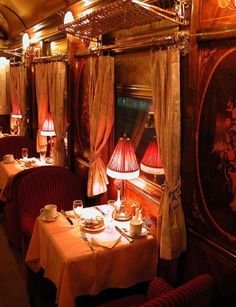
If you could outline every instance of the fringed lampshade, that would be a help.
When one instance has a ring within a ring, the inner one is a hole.
[[[129,138],[121,137],[118,142],[111,157],[107,167],[107,174],[111,177],[117,179],[122,180],[122,189],[123,187],[123,180],[129,179],[133,179],[138,177],[140,172],[139,167],[134,150]],[[117,194],[116,209],[113,215],[115,219],[123,221],[131,219],[131,213],[127,212],[125,207],[124,202],[125,201],[121,202],[120,197],[120,187],[117,186],[117,190],[118,196]]]
[[[52,143],[52,137],[56,135],[54,127],[53,119],[51,113],[48,113],[44,122],[41,130],[41,134],[42,136],[46,136],[50,137],[49,145],[50,159],[48,159],[48,162],[53,163]]]
[[[158,146],[156,140],[155,140],[149,144],[147,148],[141,161],[140,166],[141,170],[146,173],[156,175],[162,175],[164,174],[164,170],[162,162],[160,156]]]
[[[21,121],[23,117],[20,111],[19,105],[15,104],[12,111],[11,116],[11,134],[14,135],[20,135],[20,131]]]
[[[13,113],[12,112],[11,117],[17,119],[22,119],[23,116],[19,113]]]
[[[46,136],[54,136],[56,135],[54,127],[53,119],[51,113],[48,113],[42,127],[41,131],[41,135]]]
[[[120,137],[118,144],[117,144],[111,157],[107,167],[107,173],[110,177],[118,179],[133,179],[139,176],[139,167],[134,150],[129,138],[123,137],[121,139]]]

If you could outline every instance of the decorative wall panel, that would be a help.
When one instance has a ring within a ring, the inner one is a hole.
[[[236,90],[235,86],[236,74],[236,47],[235,42],[229,42],[227,47],[219,42],[206,46],[201,46],[200,50],[199,81],[199,93],[197,110],[196,137],[196,159],[197,185],[195,201],[192,213],[192,223],[196,222],[200,233],[207,233],[211,239],[228,251],[236,256],[236,150]]]
[[[199,2],[199,29],[207,28],[211,29],[218,28],[223,27],[221,26],[228,27],[233,26],[236,16],[236,4],[234,0],[202,0],[200,1]],[[197,6],[198,1],[195,1],[195,2]]]

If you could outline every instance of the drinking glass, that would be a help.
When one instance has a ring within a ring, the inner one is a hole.
[[[24,160],[28,158],[28,148],[22,148],[21,151],[22,157]]]
[[[82,214],[83,205],[83,201],[81,200],[74,200],[73,203],[73,210],[75,217],[78,223],[80,221]]]
[[[41,146],[40,149],[39,153],[40,157],[40,159],[41,163],[45,163],[46,154],[46,150],[45,146]]]
[[[113,212],[115,209],[115,205],[116,201],[114,200],[108,200],[107,203],[107,222],[108,228],[112,228],[113,226]]]

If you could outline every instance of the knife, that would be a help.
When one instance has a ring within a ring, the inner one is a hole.
[[[98,211],[104,216],[106,216],[106,215],[99,207],[95,206],[94,208]]]
[[[72,220],[68,217],[68,216],[64,210],[61,210],[61,212],[63,215],[72,226],[73,224]]]
[[[87,237],[85,233],[83,232],[81,232],[81,237],[89,247],[91,250],[91,251],[95,251],[94,247],[92,246]]]
[[[127,235],[117,226],[115,226],[115,228],[123,237],[127,239],[127,241],[130,241],[128,242],[133,243],[134,240]]]

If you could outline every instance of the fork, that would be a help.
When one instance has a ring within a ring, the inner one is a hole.
[[[85,233],[83,232],[81,232],[81,236],[82,238],[89,247],[90,247],[91,251],[95,251],[94,247],[92,246],[87,237]]]

